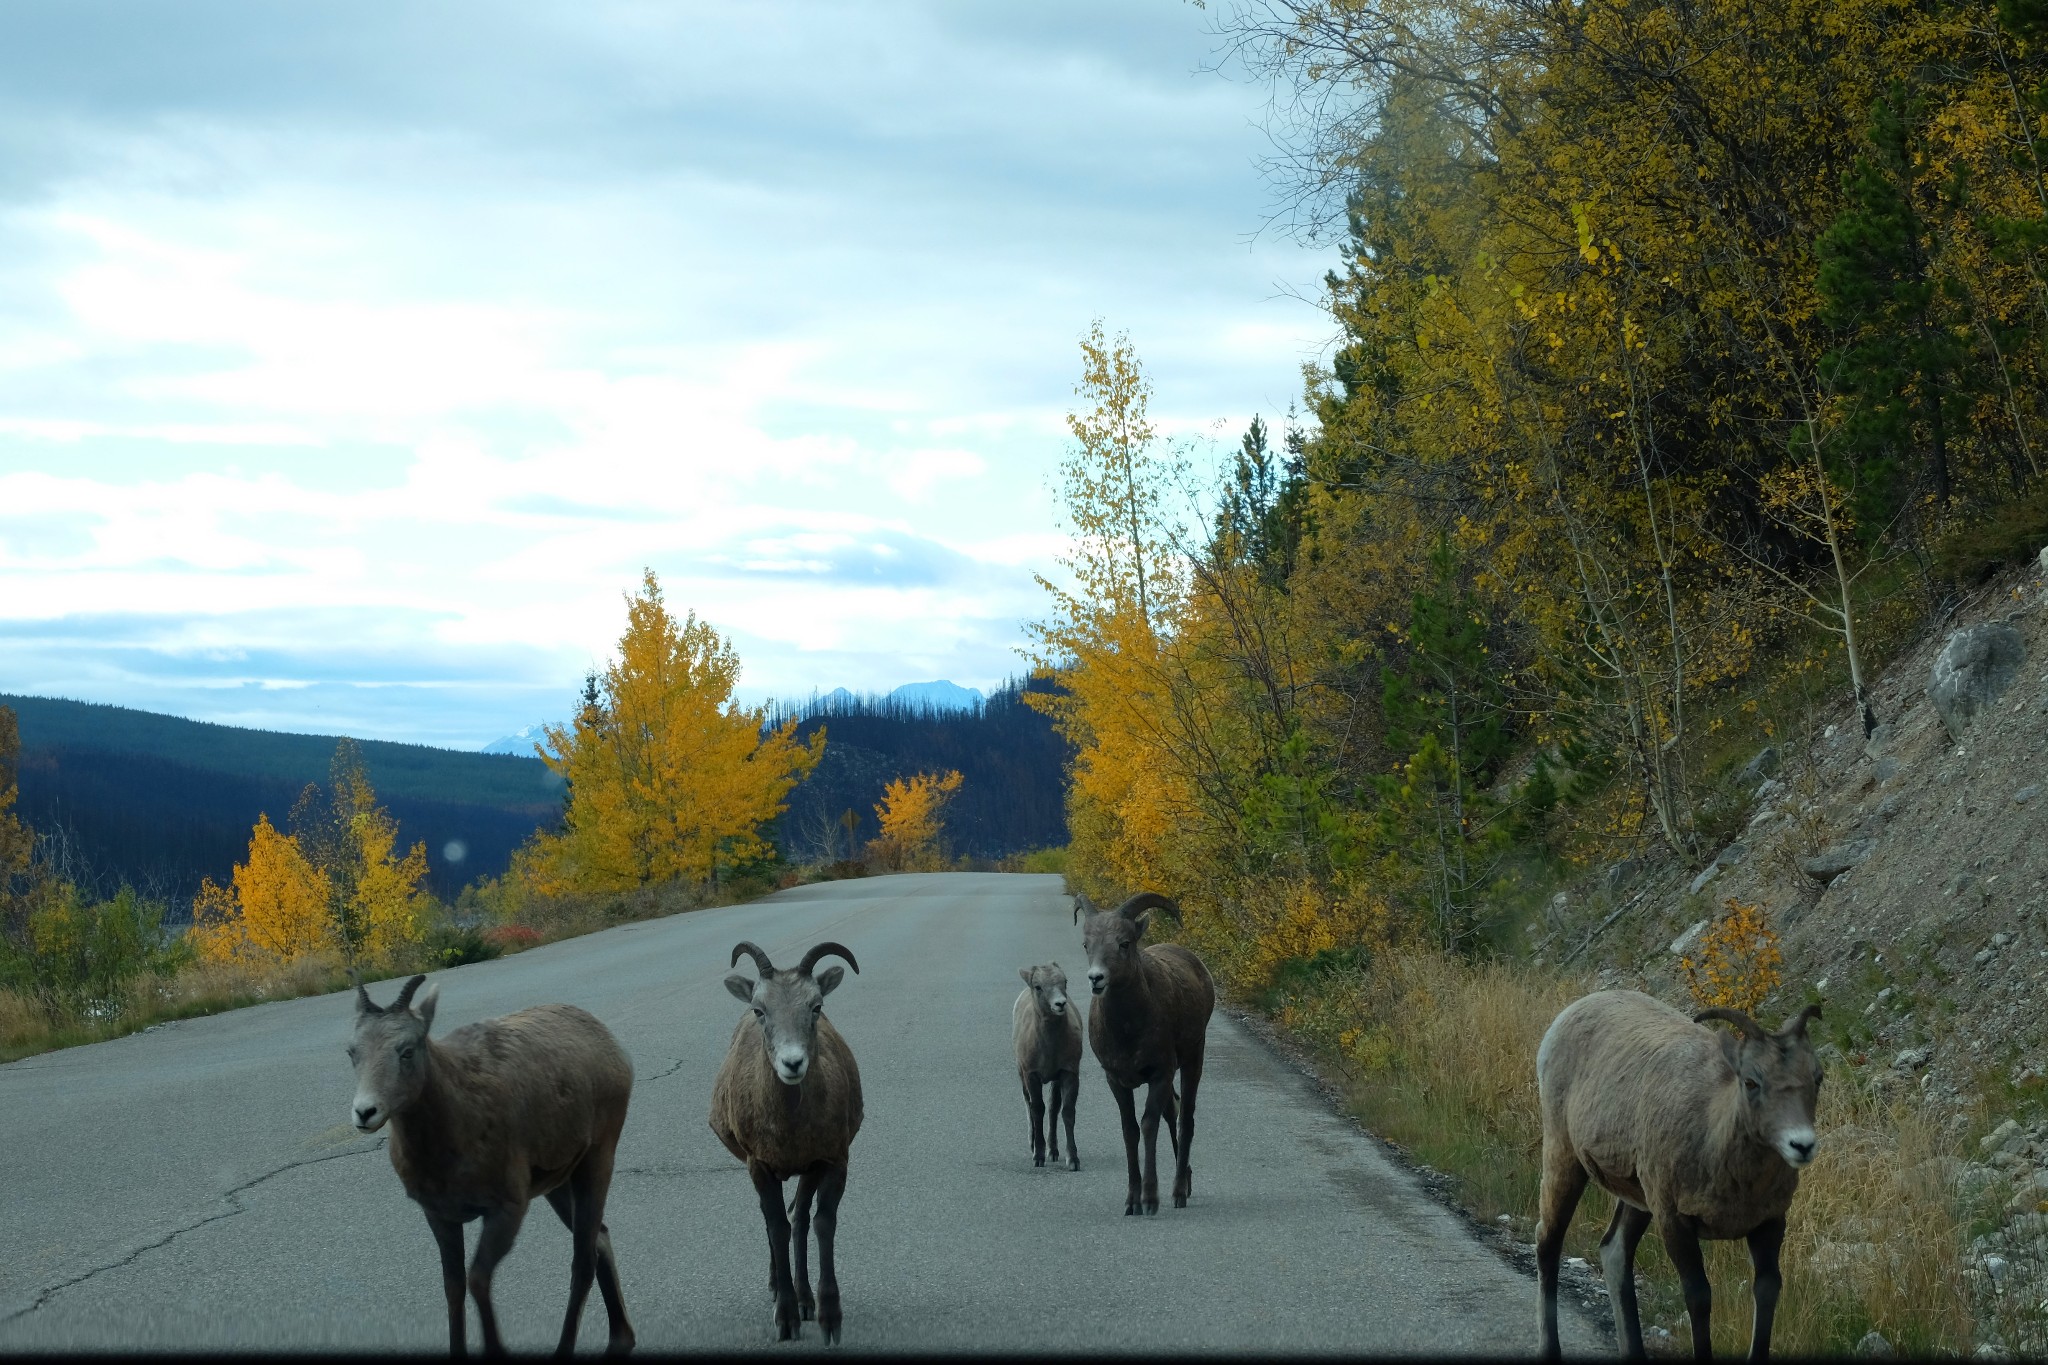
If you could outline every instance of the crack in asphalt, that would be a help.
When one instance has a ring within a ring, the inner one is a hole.
[[[279,1166],[223,1192],[219,1197],[235,1206],[225,1211],[217,1212],[174,1230],[155,1241],[136,1248],[121,1258],[41,1289],[27,1306],[0,1316],[0,1325],[11,1323],[38,1311],[60,1293],[109,1271],[131,1265],[149,1252],[160,1249],[188,1233],[248,1211],[239,1201],[242,1194],[282,1174],[308,1166],[382,1150],[386,1140],[382,1138],[369,1146],[313,1157]]]
[[[667,1069],[655,1074],[646,1077],[643,1083],[650,1084],[673,1075],[685,1065],[687,1059],[676,1059]]]

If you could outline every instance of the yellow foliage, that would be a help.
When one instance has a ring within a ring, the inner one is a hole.
[[[1679,965],[1695,1002],[1701,1008],[1733,1008],[1753,1015],[1781,982],[1782,954],[1777,937],[1764,921],[1760,905],[1744,903],[1730,897],[1726,915],[1702,933],[1696,953],[1680,957]]]
[[[428,870],[425,843],[415,843],[403,858],[393,857],[397,832],[396,824],[378,809],[355,816],[356,841],[361,857],[349,917],[362,937],[362,951],[373,960],[389,963],[407,946],[420,941],[425,931],[432,902],[419,887]]]
[[[875,806],[880,834],[869,846],[869,856],[894,870],[930,869],[939,865],[944,806],[961,787],[962,775],[956,770],[942,774],[918,773],[907,779],[895,778],[886,785],[883,801]]]
[[[294,839],[277,831],[263,814],[253,829],[247,862],[234,866],[231,893],[206,879],[195,901],[193,939],[202,960],[221,962],[265,958],[290,962],[306,954],[335,948],[337,940],[329,910],[327,878],[307,860]]]
[[[591,686],[571,726],[548,726],[543,759],[569,782],[569,804],[562,832],[538,834],[521,868],[543,894],[620,892],[661,880],[713,880],[718,870],[759,857],[769,849],[759,830],[784,808],[783,797],[819,760],[826,740],[822,728],[806,744],[795,739],[795,720],[764,736],[765,707],[745,708],[732,699],[741,664],[730,644],[692,613],[678,621],[665,607],[656,575],[646,570],[640,592],[627,600],[628,623],[619,643],[619,658]]]

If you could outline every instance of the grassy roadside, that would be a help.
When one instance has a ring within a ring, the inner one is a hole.
[[[224,963],[185,961],[166,973],[139,971],[123,977],[114,989],[88,999],[60,999],[0,987],[0,1064],[58,1049],[121,1037],[166,1021],[195,1017],[271,1001],[332,992],[348,984],[346,967],[338,955],[319,951],[296,959]],[[468,913],[469,927],[441,926],[400,958],[365,968],[384,975],[425,972],[514,953],[626,923],[754,900],[778,888],[777,882],[757,877],[731,880],[713,888],[674,883],[645,887],[619,896],[524,897],[511,904],[492,904],[467,894],[457,907]]]
[[[1485,1222],[1506,1213],[1519,1240],[1534,1240],[1541,1134],[1533,1074],[1535,1046],[1558,1009],[1590,988],[1590,981],[1551,969],[1506,962],[1472,963],[1425,951],[1387,954],[1366,965],[1337,960],[1291,972],[1256,1005],[1305,1046],[1366,1127],[1452,1178],[1459,1202]],[[1959,1143],[1909,1100],[1884,1098],[1866,1089],[1846,1068],[1834,1067],[1822,1094],[1822,1153],[1804,1179],[1790,1214],[1774,1349],[1786,1354],[1847,1353],[1872,1329],[1906,1354],[1967,1354],[1972,1347],[1969,1296],[1963,1278],[1967,1212],[1949,1184],[1961,1154]],[[1715,1243],[1707,1261],[1715,1292],[1715,1350],[1745,1351],[1749,1329],[1749,1267],[1742,1243]],[[1670,1330],[1669,1350],[1689,1350],[1690,1337],[1675,1276],[1654,1234],[1637,1256],[1643,1321]],[[1593,1260],[1612,1203],[1595,1189],[1582,1201],[1565,1253]]]

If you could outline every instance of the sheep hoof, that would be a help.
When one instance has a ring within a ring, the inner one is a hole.
[[[1072,1156],[1068,1163],[1070,1171],[1079,1171],[1081,1168],[1078,1156]]]
[[[1176,1194],[1173,1198],[1173,1207],[1178,1209],[1187,1207],[1188,1201],[1188,1196],[1184,1194]]]
[[[1034,1167],[1043,1167],[1045,1164],[1045,1158],[1041,1153],[1034,1155]]]

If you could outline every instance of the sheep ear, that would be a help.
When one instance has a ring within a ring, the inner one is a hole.
[[[1033,985],[1030,967],[1019,968],[1019,976],[1027,986]]]
[[[817,974],[815,979],[822,994],[828,995],[843,981],[845,973],[843,967],[834,965]]]
[[[742,974],[734,972],[724,979],[725,988],[742,1002],[751,1004],[755,987],[754,981]]]
[[[413,1004],[412,1010],[420,1019],[424,1030],[431,1028],[438,1000],[438,985],[429,985]]]

